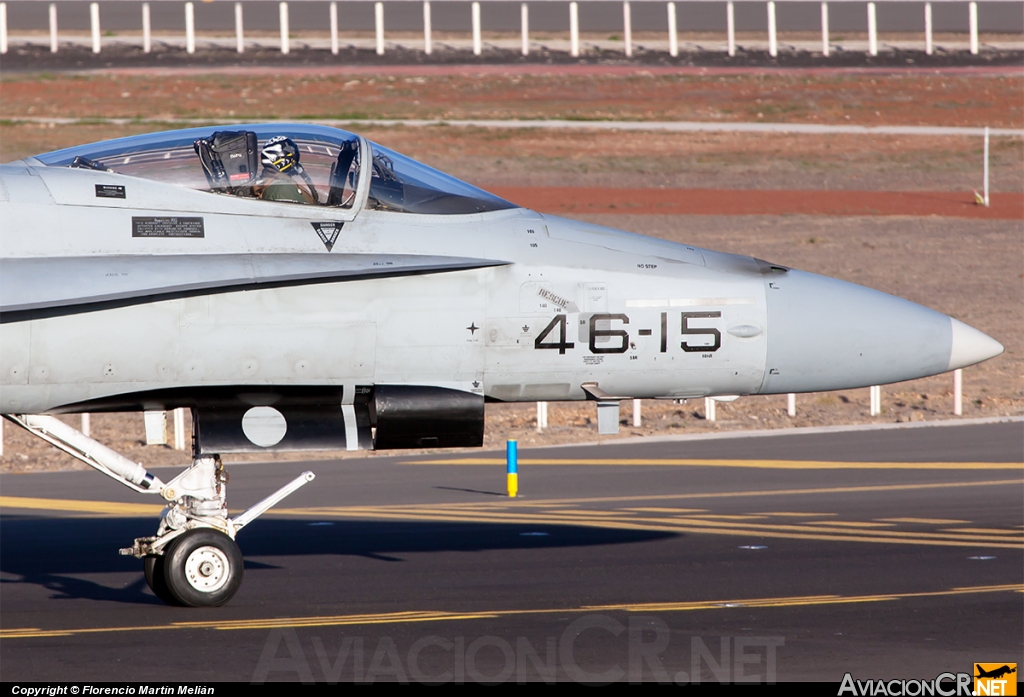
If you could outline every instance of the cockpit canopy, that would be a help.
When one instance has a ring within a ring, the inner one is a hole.
[[[351,208],[358,200],[361,163],[360,137],[342,130],[307,124],[264,124],[220,127],[203,127],[120,138],[37,155],[37,159],[47,166],[86,168],[113,172],[202,191],[252,198]],[[377,210],[419,214],[468,214],[515,208],[513,204],[371,141],[372,165],[366,208]],[[297,148],[297,165],[282,172],[261,163],[261,153],[284,140],[290,140]]]

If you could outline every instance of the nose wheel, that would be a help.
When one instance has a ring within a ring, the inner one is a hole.
[[[224,533],[210,528],[200,528],[187,531],[168,544],[162,556],[146,556],[144,562],[146,580],[157,597],[171,604],[195,607],[215,607],[226,603],[238,590],[242,582],[244,567],[243,557],[236,543]]]

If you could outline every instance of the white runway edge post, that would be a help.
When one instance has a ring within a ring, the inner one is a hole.
[[[280,50],[282,54],[287,54],[290,52],[289,31],[289,21],[288,6],[286,2],[281,2],[279,5],[280,43]]]
[[[236,2],[234,7],[235,13],[236,47],[237,53],[242,54],[244,51],[244,38],[243,15],[243,8],[241,2]]]
[[[572,57],[579,57],[579,35],[578,12],[578,4],[575,2],[570,2],[569,8],[570,20],[570,53]]]
[[[776,58],[778,52],[775,4],[773,0],[767,1],[767,21],[768,25],[769,55]]]
[[[6,3],[0,2],[0,54],[6,54],[8,49],[7,18],[6,7]]]
[[[185,422],[184,416],[185,412],[184,408],[176,408],[173,413],[174,437],[174,449],[181,451],[185,450],[186,444],[186,436],[184,424]]]
[[[81,415],[81,433],[87,437],[91,437],[91,423],[90,414],[86,413]]]
[[[827,57],[830,55],[829,40],[829,27],[828,4],[827,2],[821,2],[821,22],[822,44],[822,50],[823,56]]]
[[[527,56],[529,53],[529,13],[528,4],[524,2],[521,6],[521,52],[523,56]]]
[[[642,408],[640,399],[632,399],[633,405],[632,424],[634,428],[639,428],[642,424]]]
[[[152,48],[151,31],[151,20],[150,7],[148,2],[144,2],[141,9],[142,13],[143,48],[144,53],[150,53]]]
[[[472,22],[472,39],[473,55],[480,56],[482,52],[482,42],[481,29],[480,2],[473,2],[471,6]]]
[[[166,411],[144,411],[144,421],[146,441],[147,445],[167,445],[167,424]]]
[[[668,31],[669,37],[669,51],[671,57],[678,57],[678,32],[677,25],[676,4],[670,1],[667,5]]]
[[[548,402],[537,402],[537,432],[542,433],[548,426]]]
[[[970,54],[977,55],[979,51],[978,28],[978,13],[977,2],[969,2],[969,22],[970,44]]]
[[[632,57],[632,34],[631,7],[628,0],[623,3],[623,21],[624,43],[625,57]]]
[[[192,2],[186,2],[185,7],[186,48],[188,54],[195,54],[195,36],[194,13],[194,6]]]
[[[796,397],[795,393],[787,393],[787,415],[790,417],[796,417]]]
[[[931,2],[926,2],[924,6],[925,20],[925,51],[926,55],[932,55],[933,51],[933,33],[932,10]]]
[[[57,7],[55,3],[50,3],[49,8],[49,19],[50,47],[51,53],[58,53],[58,34],[57,11]]]
[[[338,21],[337,2],[331,2],[329,8],[330,38],[331,51],[332,55],[337,55],[339,52],[338,29]]]
[[[432,55],[432,32],[431,9],[430,2],[426,0],[423,4],[423,24],[424,46],[424,51],[426,55]]]
[[[728,0],[726,4],[727,24],[727,52],[730,57],[735,56],[736,52],[735,31],[735,22],[734,5],[732,0]]]
[[[712,422],[716,421],[716,413],[715,400],[707,396],[704,401],[705,405],[705,416],[706,420]]]
[[[880,386],[870,386],[870,416],[876,416],[881,414],[881,397]]]
[[[375,25],[376,51],[377,55],[383,55],[385,50],[384,37],[384,7],[382,2],[376,2],[374,7]]]
[[[878,51],[877,40],[877,30],[876,7],[874,2],[868,2],[867,7],[868,33],[869,45],[869,55],[873,56],[877,56]]]
[[[90,19],[92,48],[92,52],[96,54],[100,53],[101,49],[100,30],[99,4],[94,2],[90,4]]]
[[[990,204],[989,197],[989,158],[990,136],[990,131],[989,126],[985,126],[984,130],[983,179],[983,192],[984,206],[988,208]]]
[[[957,369],[953,371],[953,395],[954,399],[953,412],[955,416],[962,416],[962,369]]]
[[[4,456],[3,455],[3,448],[4,422],[6,420],[1,417],[0,416],[0,457]]]

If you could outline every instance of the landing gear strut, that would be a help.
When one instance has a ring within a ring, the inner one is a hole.
[[[308,471],[235,518],[228,518],[226,499],[227,473],[218,456],[195,455],[191,466],[165,484],[138,464],[113,451],[53,417],[40,415],[5,415],[8,419],[32,433],[140,493],[159,493],[167,503],[155,536],[136,538],[132,547],[120,549],[120,553],[142,559],[147,583],[156,596],[169,604],[196,607],[222,606],[236,593],[242,583],[244,560],[235,539],[237,532],[284,498],[313,479],[315,475]]]

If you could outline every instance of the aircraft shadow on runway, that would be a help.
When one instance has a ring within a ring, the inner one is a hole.
[[[326,555],[357,556],[389,563],[403,563],[402,554],[438,552],[473,552],[499,550],[523,550],[640,543],[681,536],[675,533],[562,525],[495,524],[476,522],[408,522],[341,520],[326,521],[263,519],[239,534],[239,544],[246,559],[246,570],[280,568],[257,560],[261,557]],[[5,515],[0,530],[0,574],[0,584],[34,584],[53,591],[52,599],[86,599],[135,604],[162,604],[148,591],[138,560],[117,554],[117,547],[154,528],[151,518],[45,518]],[[93,574],[138,572],[138,579],[127,586],[107,586],[80,576]]]

